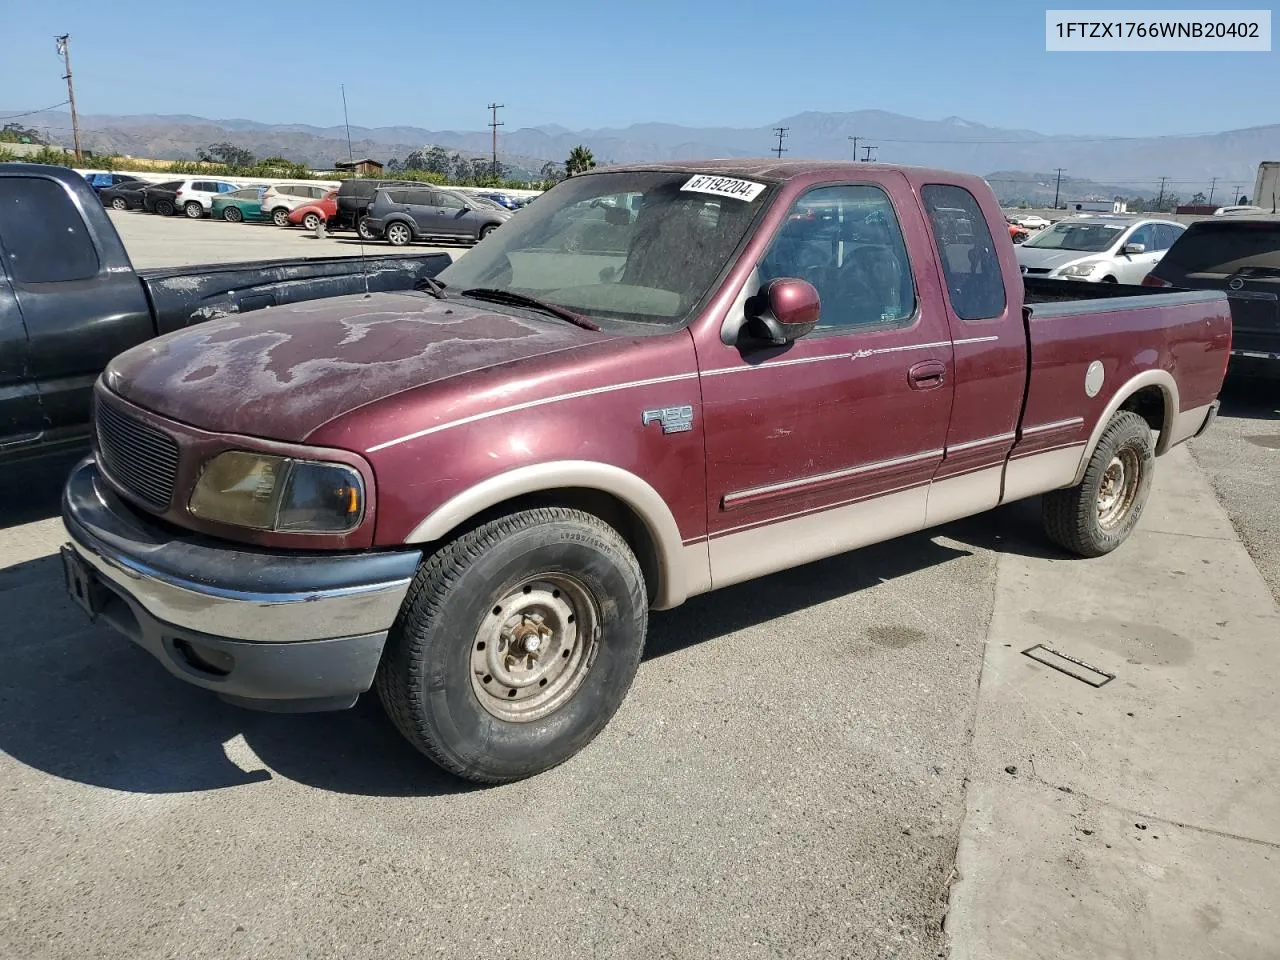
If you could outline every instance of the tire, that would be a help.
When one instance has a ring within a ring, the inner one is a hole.
[[[184,206],[184,212],[187,217],[191,219],[201,219],[204,215],[204,210],[201,204],[195,201],[189,201]]]
[[[128,209],[128,203],[123,197],[117,197],[112,199],[111,204],[112,209],[119,211],[123,211]]]
[[[283,207],[279,207],[271,212],[271,218],[273,223],[279,227],[285,227],[289,225],[288,221],[289,211]]]
[[[321,222],[320,216],[315,213],[307,213],[302,219],[302,224],[304,228],[310,231],[315,231]]]
[[[404,246],[410,244],[413,238],[413,231],[408,225],[400,221],[394,221],[386,226],[383,232],[384,237],[392,246]]]
[[[159,200],[155,205],[156,213],[162,216],[172,216],[175,212],[174,204],[168,200]]]
[[[1139,520],[1150,492],[1154,463],[1154,447],[1149,426],[1137,413],[1120,410],[1109,421],[1087,466],[1082,482],[1074,487],[1045,494],[1042,503],[1042,517],[1047,536],[1056,544],[1082,557],[1100,557],[1116,549],[1131,535]]]
[[[376,235],[368,226],[362,216],[357,222],[356,227],[356,231],[361,239],[367,241],[371,241],[377,239]]]
[[[1102,278],[1101,282],[1104,283],[1116,284],[1119,281],[1113,276],[1108,276]]]
[[[444,545],[421,565],[389,636],[374,683],[387,714],[410,743],[444,769],[462,779],[484,784],[511,782],[539,774],[569,759],[594,739],[613,717],[629,690],[643,653],[648,607],[644,576],[630,548],[615,530],[593,515],[560,506],[523,511],[493,520]],[[506,656],[523,639],[518,660]],[[534,641],[547,657],[527,652]]]
[[[222,216],[225,221],[232,222],[243,222],[243,213],[238,207],[232,206],[225,206],[222,212]]]
[[[486,224],[480,231],[478,240],[483,240],[491,234],[497,229],[498,224]]]

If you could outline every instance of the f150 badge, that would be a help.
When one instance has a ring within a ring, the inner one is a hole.
[[[656,409],[645,410],[642,415],[643,425],[647,426],[654,422],[661,422],[664,435],[692,430],[693,408],[690,404]]]

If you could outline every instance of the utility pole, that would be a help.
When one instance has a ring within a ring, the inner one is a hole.
[[[869,145],[863,147],[864,153],[863,162],[871,162],[872,158],[871,153],[879,147],[873,145]]]
[[[1215,189],[1217,177],[1213,177],[1211,182],[1211,186],[1208,198],[1208,205],[1212,205]]]
[[[790,128],[784,127],[773,128],[773,132],[776,134],[778,141],[776,148],[774,148],[778,158],[780,159],[783,152],[788,152],[782,145],[783,141],[787,134]]]
[[[1167,181],[1168,177],[1161,177],[1161,179],[1158,197],[1156,203],[1156,211],[1159,212],[1162,205],[1164,188]]]
[[[504,104],[490,103],[487,108],[491,110],[492,118],[489,124],[492,130],[492,173],[495,179],[498,175],[497,144],[496,140],[498,127],[505,124],[496,120],[498,109],[504,108]]]
[[[1058,209],[1060,194],[1060,187],[1063,168],[1057,168],[1057,177],[1055,187],[1054,210]]]
[[[65,73],[64,78],[67,84],[69,102],[72,124],[75,155],[76,161],[80,163],[82,155],[78,121],[69,56],[69,46],[70,34],[55,36],[57,52],[64,58]]]
[[[1240,193],[1241,187],[1238,185],[1234,185],[1233,190],[1231,204],[1234,205],[1239,203]]]
[[[847,139],[852,141],[853,153],[853,158],[856,162],[857,158],[858,143],[859,137],[855,135],[856,136],[848,136]]]

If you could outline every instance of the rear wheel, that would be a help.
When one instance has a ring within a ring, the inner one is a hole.
[[[315,213],[307,213],[302,220],[303,226],[308,230],[313,231],[317,229],[321,222],[320,216]]]
[[[1081,483],[1074,487],[1044,494],[1042,513],[1046,533],[1052,541],[1071,552],[1084,557],[1099,557],[1114,550],[1128,538],[1138,522],[1150,492],[1154,462],[1154,449],[1149,426],[1139,415],[1130,411],[1120,411],[1110,419],[1090,460]]]
[[[280,207],[272,211],[271,216],[273,223],[280,227],[288,226],[289,211],[286,208]]]
[[[188,201],[184,207],[184,211],[187,217],[193,219],[199,219],[203,217],[204,213],[203,207],[199,202],[193,201]]]
[[[415,747],[457,777],[488,784],[507,782],[538,774],[574,756],[605,727],[624,699],[639,666],[647,625],[647,596],[642,571],[625,541],[615,530],[593,515],[566,508],[541,508],[498,518],[443,546],[422,564],[389,636],[376,681],[379,696],[393,722]]]
[[[412,232],[408,225],[402,222],[397,221],[387,225],[384,231],[384,237],[391,244],[395,246],[401,246],[408,245],[412,240]]]
[[[111,206],[114,210],[121,211],[126,210],[128,206],[127,202],[124,198],[116,197],[111,202]]]
[[[243,213],[238,207],[229,205],[223,209],[222,213],[223,219],[229,222],[241,222],[243,219]]]
[[[358,221],[356,227],[357,232],[361,239],[368,241],[376,239],[374,232],[369,227],[363,216]]]
[[[162,216],[172,216],[175,212],[175,208],[173,202],[166,200],[158,200],[155,206],[156,213]]]

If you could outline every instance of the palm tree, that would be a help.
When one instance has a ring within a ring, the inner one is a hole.
[[[571,175],[589,170],[596,166],[594,158],[590,149],[582,145],[573,147],[565,164],[566,175]]]

